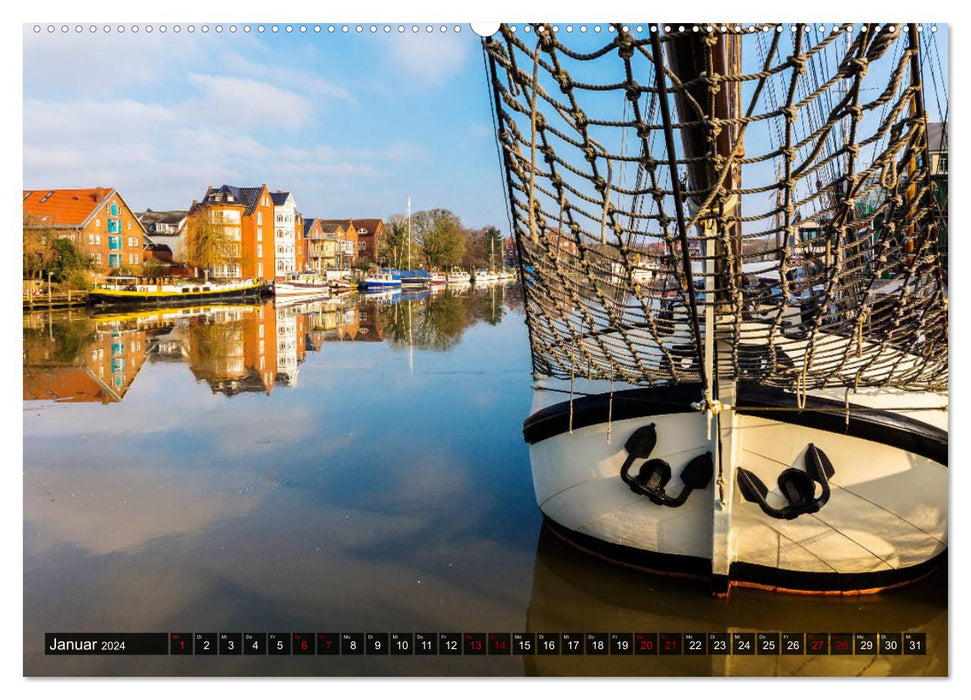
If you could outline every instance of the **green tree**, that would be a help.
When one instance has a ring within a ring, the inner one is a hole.
[[[407,216],[400,214],[393,214],[385,224],[377,259],[384,265],[400,269],[408,265],[407,255],[408,243],[408,223]],[[412,254],[412,267],[417,261],[418,247],[413,245]]]
[[[481,239],[483,254],[489,264],[491,269],[502,269],[503,245],[503,237],[501,232],[495,226],[488,226],[483,231]]]
[[[53,260],[49,270],[55,280],[62,281],[74,276],[78,271],[82,271],[91,267],[90,258],[79,251],[69,238],[59,238],[53,241]]]
[[[189,217],[186,228],[186,260],[191,266],[203,269],[204,279],[208,281],[210,270],[217,265],[225,264],[230,258],[229,254],[230,242],[224,230],[210,221],[207,208]]]
[[[435,209],[416,213],[412,219],[413,235],[419,242],[423,254],[431,267],[443,269],[459,264],[462,260],[466,247],[466,241],[459,218],[449,210],[441,209]]]

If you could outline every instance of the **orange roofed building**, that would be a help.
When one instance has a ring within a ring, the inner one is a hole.
[[[216,188],[209,186],[202,202],[194,202],[190,211],[188,229],[191,235],[193,217],[206,216],[210,223],[221,228],[227,241],[228,248],[225,262],[214,267],[211,274],[216,278],[258,278],[273,279],[275,272],[274,205],[266,184],[256,187],[239,187],[226,185]]]
[[[23,190],[24,229],[50,231],[57,237],[70,239],[80,253],[89,256],[96,270],[103,273],[124,268],[136,273],[142,268],[145,228],[117,190],[113,188],[98,187],[90,189]]]

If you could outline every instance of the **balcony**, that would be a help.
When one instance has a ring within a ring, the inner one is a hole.
[[[240,217],[240,212],[235,210],[227,210],[223,211],[211,211],[209,217],[210,223],[217,225],[239,225],[241,220]]]

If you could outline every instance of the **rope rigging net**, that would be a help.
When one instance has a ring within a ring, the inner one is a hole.
[[[506,25],[484,42],[513,225],[520,255],[534,374],[565,379],[580,377],[648,386],[693,382],[708,387],[719,378],[750,381],[794,391],[834,387],[887,386],[916,391],[941,391],[947,388],[946,205],[939,204],[941,182],[929,144],[917,25],[844,25],[826,33],[800,24],[791,32],[778,25],[670,27],[635,34],[616,23],[607,37],[557,33],[550,24],[514,27]]]

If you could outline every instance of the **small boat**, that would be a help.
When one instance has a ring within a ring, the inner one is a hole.
[[[152,278],[133,276],[109,276],[87,295],[90,304],[173,304],[191,302],[200,300],[257,297],[261,294],[264,284],[262,280],[256,279],[225,281],[207,281],[172,278]]]
[[[448,274],[446,280],[448,285],[465,284],[469,284],[472,277],[470,273],[456,267],[454,267]]]
[[[431,276],[426,270],[410,270],[401,272],[401,282],[402,286],[415,287],[428,287],[431,283]]]
[[[304,299],[326,297],[330,295],[330,283],[325,279],[313,274],[299,273],[288,276],[284,282],[275,282],[274,287],[274,294],[277,299],[290,298],[297,298]]]
[[[376,290],[401,288],[402,282],[399,273],[388,271],[371,274],[367,276],[362,283],[365,290],[369,291]]]
[[[385,288],[381,289],[366,290],[365,298],[370,302],[378,302],[384,304],[393,304],[398,302],[403,294],[399,289],[391,289]]]
[[[474,283],[478,285],[488,284],[497,282],[499,278],[497,273],[482,269],[475,271]]]
[[[653,281],[657,272],[657,268],[654,264],[646,262],[640,262],[633,265],[631,271],[631,281],[638,284],[648,284]]]
[[[448,279],[446,274],[442,272],[430,272],[430,282],[431,286],[442,286],[446,284]]]

